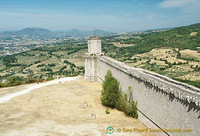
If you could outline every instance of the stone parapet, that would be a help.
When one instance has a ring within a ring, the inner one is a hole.
[[[151,85],[151,86],[159,89],[168,94],[172,94],[177,98],[184,101],[196,103],[195,104],[200,107],[200,89],[196,87],[183,83],[179,82],[167,77],[161,75],[156,73],[152,72],[139,68],[134,68],[129,66],[124,63],[117,61],[109,57],[105,56],[98,56],[97,59],[103,62],[108,64],[113,67],[145,83],[147,83]]]

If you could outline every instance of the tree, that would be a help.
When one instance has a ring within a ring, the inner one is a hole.
[[[117,101],[119,100],[120,96],[119,82],[113,77],[111,72],[110,70],[107,72],[107,76],[106,74],[105,79],[103,83],[103,88],[101,97],[101,101],[103,105],[108,106],[114,108],[117,106]]]
[[[127,115],[133,117],[134,118],[138,118],[137,107],[137,102],[133,101],[131,101],[126,107],[126,111],[125,111]]]
[[[101,101],[104,106],[108,106],[113,108],[117,108],[117,109],[122,111],[126,113],[127,115],[132,117],[134,118],[138,118],[137,107],[137,102],[133,101],[132,90],[132,88],[130,87],[128,87],[129,95],[129,97],[127,97],[127,95],[120,91],[119,87],[119,83],[112,75],[111,71],[109,70],[107,73],[107,74],[103,83],[103,88],[101,96]],[[126,99],[128,98],[128,100]]]
[[[181,57],[181,53],[179,51],[177,54],[177,58],[180,59]]]
[[[4,84],[0,82],[0,87],[4,87]]]
[[[22,84],[21,80],[22,81],[23,80],[19,77],[17,76],[13,76],[9,78],[7,84],[6,82],[6,86],[10,87],[8,86],[14,86]]]

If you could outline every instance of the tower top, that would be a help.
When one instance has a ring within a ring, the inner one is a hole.
[[[88,53],[91,54],[97,54],[95,55],[100,54],[101,54],[101,41],[100,37],[94,36],[93,36],[89,38],[88,41]]]
[[[101,40],[100,37],[96,36],[91,36],[90,35],[89,40]]]

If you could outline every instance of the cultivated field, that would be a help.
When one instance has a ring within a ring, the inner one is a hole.
[[[66,44],[62,43],[61,45],[55,45],[38,48],[35,49],[30,51],[25,52],[10,56],[6,56],[4,59],[0,59],[0,80],[8,80],[11,76],[16,76],[20,77],[23,81],[25,80],[22,78],[38,80],[43,80],[47,77],[51,78],[63,75],[67,76],[76,75],[82,72],[83,72],[84,68],[84,54],[87,50],[85,45],[76,44],[74,43],[69,44],[71,43]]]
[[[112,44],[117,47],[125,47],[134,46],[136,44],[122,44],[119,42],[113,42]]]
[[[176,48],[156,48],[158,49],[154,49],[147,53],[134,55],[130,60],[126,60],[125,62],[129,65],[135,67],[143,68],[149,70],[174,78],[185,80],[196,81],[200,80],[200,73],[197,68],[200,68],[200,55],[197,51],[189,50],[190,49],[184,50],[180,50],[180,51]]]

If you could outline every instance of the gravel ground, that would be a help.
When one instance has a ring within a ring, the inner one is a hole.
[[[146,129],[146,127],[143,123],[136,119],[131,118],[124,115],[124,113],[119,111],[115,109],[110,109],[110,114],[105,114],[106,107],[102,106],[100,100],[101,88],[101,84],[97,82],[85,82],[83,78],[76,78],[78,79],[66,82],[60,82],[56,84],[50,84],[46,86],[42,86],[28,93],[15,97],[9,101],[5,103],[0,103],[0,136],[102,136],[106,135],[115,136],[152,136],[156,135],[144,132],[117,132],[117,129],[119,128],[134,129],[132,128],[142,129]],[[108,126],[112,126],[115,130],[113,134],[105,134],[106,130]],[[15,87],[11,87],[10,92],[12,93]],[[16,87],[17,91],[21,91],[19,87]],[[5,91],[9,94],[9,88]],[[23,86],[21,88],[25,89]],[[6,88],[0,90],[4,90]]]

